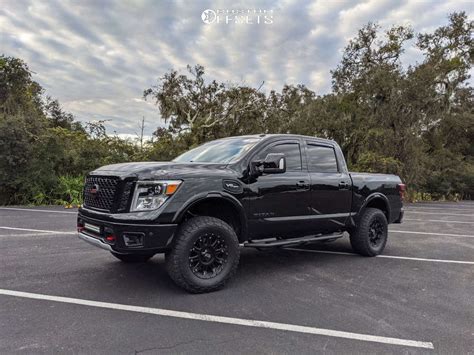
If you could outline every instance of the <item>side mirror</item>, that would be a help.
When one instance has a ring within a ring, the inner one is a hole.
[[[286,159],[284,154],[280,153],[269,153],[263,162],[263,168],[262,172],[264,173],[271,174],[284,173],[286,170]]]

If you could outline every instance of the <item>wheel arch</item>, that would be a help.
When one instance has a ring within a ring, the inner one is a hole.
[[[366,208],[375,208],[380,209],[385,215],[388,223],[390,220],[391,214],[390,205],[389,201],[387,197],[381,193],[373,193],[367,197],[359,211],[358,215],[360,220],[360,217]]]
[[[215,217],[221,219],[230,225],[236,232],[239,242],[245,241],[247,237],[247,221],[243,207],[240,201],[233,196],[224,192],[213,192],[207,193],[199,194],[188,200],[175,215],[172,222],[179,224],[186,220],[191,215],[203,215]]]

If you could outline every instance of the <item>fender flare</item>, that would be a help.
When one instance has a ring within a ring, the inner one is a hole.
[[[198,194],[194,196],[187,200],[175,214],[173,218],[173,223],[179,224],[183,219],[185,214],[190,208],[198,203],[211,199],[220,199],[231,203],[238,213],[238,217],[240,222],[241,228],[240,234],[238,237],[240,242],[245,241],[247,237],[248,226],[246,217],[245,210],[242,204],[237,198],[232,195],[225,192],[217,191],[212,192],[206,192]]]
[[[371,194],[364,200],[364,201],[361,207],[358,212],[358,216],[360,216],[365,209],[366,209],[368,204],[372,201],[376,199],[382,200],[386,208],[387,212],[387,221],[390,223],[391,210],[389,201],[387,197],[383,194],[379,192],[375,192]]]

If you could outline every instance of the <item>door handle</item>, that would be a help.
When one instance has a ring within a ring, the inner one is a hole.
[[[339,186],[339,189],[349,189],[350,185],[349,187],[349,183],[343,181],[341,182],[340,182],[338,186]]]

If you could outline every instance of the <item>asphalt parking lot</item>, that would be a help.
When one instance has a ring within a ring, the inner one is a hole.
[[[404,224],[390,226],[389,241],[383,256],[366,258],[352,254],[348,239],[289,250],[258,251],[251,249],[242,250],[241,263],[236,277],[220,292],[191,296],[175,286],[165,273],[162,255],[144,264],[123,264],[110,255],[77,239],[75,232],[76,212],[57,207],[39,208],[0,208],[0,352],[47,353],[177,353],[231,352],[248,353],[380,352],[403,353],[468,353],[474,348],[474,203],[464,201],[457,203],[424,203],[407,205]]]

